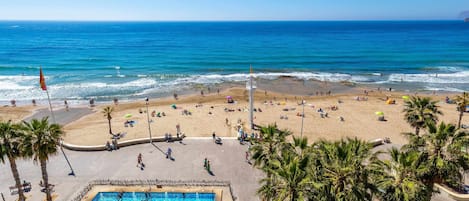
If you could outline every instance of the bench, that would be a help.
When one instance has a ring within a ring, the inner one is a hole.
[[[31,188],[31,183],[29,182],[25,183],[22,184],[22,189],[24,192],[28,192],[30,191],[32,187]],[[18,190],[16,186],[10,186],[9,188],[11,195],[17,194],[18,192]]]

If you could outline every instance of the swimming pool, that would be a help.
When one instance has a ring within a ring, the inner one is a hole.
[[[215,201],[215,193],[191,193],[169,192],[152,192],[148,193],[142,192],[100,192],[94,197],[93,201]]]

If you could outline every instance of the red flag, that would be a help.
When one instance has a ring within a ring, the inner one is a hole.
[[[39,84],[40,82],[40,88],[41,86],[42,90],[47,90],[47,89],[44,76],[42,70],[42,66],[40,69],[40,79]]]

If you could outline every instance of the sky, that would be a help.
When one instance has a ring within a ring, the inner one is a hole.
[[[419,20],[440,19],[444,20],[457,19],[462,11],[469,10],[469,0],[0,0],[0,20],[59,20],[94,21],[228,21],[239,20],[243,21],[258,20]]]

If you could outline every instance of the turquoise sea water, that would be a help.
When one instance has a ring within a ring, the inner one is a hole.
[[[90,98],[101,100],[113,98],[129,99],[162,93],[168,93],[200,84],[214,84],[245,80],[250,65],[252,64],[259,78],[272,79],[285,75],[303,79],[327,80],[331,82],[348,81],[365,84],[416,86],[420,90],[469,91],[469,24],[461,21],[384,21],[278,22],[44,22],[2,21],[0,25],[0,101],[16,100],[45,99],[46,95],[38,87],[38,68],[42,65],[51,95],[54,99],[86,100]]]
[[[93,199],[93,201],[215,201],[215,193],[186,193],[164,192],[154,192],[150,193],[134,192],[126,192],[122,194],[118,192],[99,192]]]

